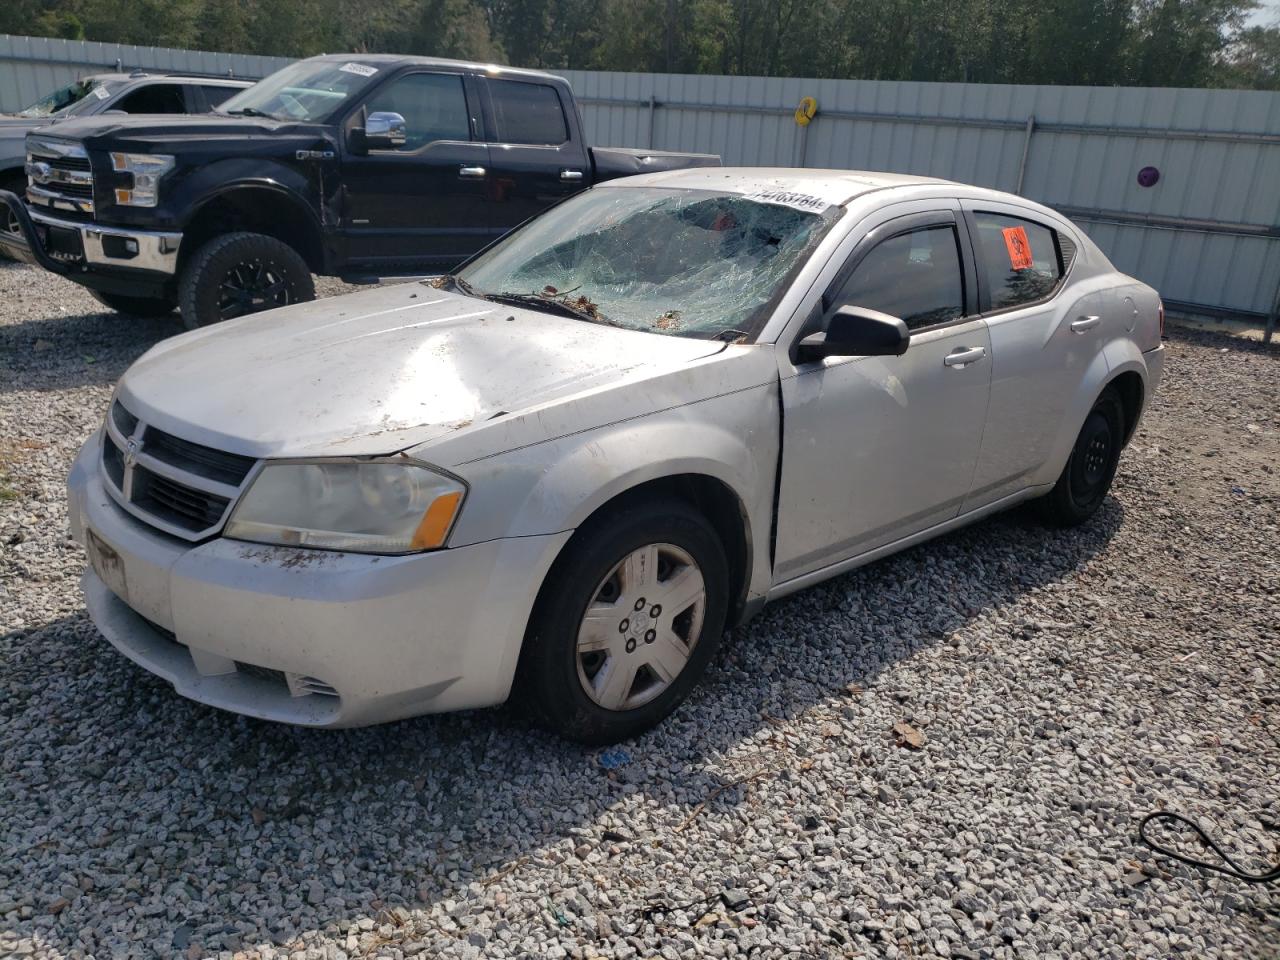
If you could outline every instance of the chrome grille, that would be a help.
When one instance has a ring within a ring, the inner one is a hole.
[[[25,172],[29,179],[27,198],[30,203],[89,219],[94,216],[94,179],[89,159],[83,147],[75,143],[33,136],[28,136]]]
[[[108,490],[119,504],[139,519],[169,534],[193,541],[212,536],[220,529],[256,463],[255,459],[199,445],[145,424],[116,400],[108,413],[104,433],[102,472]]]

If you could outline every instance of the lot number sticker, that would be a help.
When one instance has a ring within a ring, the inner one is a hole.
[[[1021,226],[1004,228],[1002,231],[1010,261],[1013,270],[1023,270],[1031,267],[1033,263],[1030,245],[1025,229]]]
[[[377,68],[358,63],[350,62],[338,68],[342,71],[365,77],[369,77],[374,75],[378,72]]]
[[[103,86],[93,88],[93,94],[97,99],[104,100],[108,98],[110,94],[108,90]]]

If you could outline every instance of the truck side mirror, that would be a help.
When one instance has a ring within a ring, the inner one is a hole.
[[[901,319],[877,311],[855,306],[841,306],[830,318],[826,331],[808,335],[796,345],[794,363],[805,363],[829,357],[860,356],[901,356],[909,345],[910,331]]]
[[[368,116],[363,132],[363,137],[365,149],[394,149],[406,144],[406,121],[401,114],[393,112],[374,112]]]

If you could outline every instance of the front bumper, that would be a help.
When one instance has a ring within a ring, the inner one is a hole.
[[[74,278],[77,271],[106,269],[111,270],[142,271],[171,278],[176,272],[178,254],[183,233],[103,226],[96,223],[67,220],[27,208],[15,194],[0,190],[0,202],[10,208],[18,222],[20,233],[14,235],[0,230],[0,245],[13,257]]]
[[[206,704],[265,719],[322,727],[365,725],[426,713],[486,706],[502,702],[509,693],[528,617],[542,580],[570,533],[507,539],[412,556],[376,556],[274,547],[219,538],[195,546],[161,534],[119,509],[99,478],[100,433],[83,448],[68,479],[73,536],[87,547],[92,563],[82,579],[89,614],[108,641],[127,657],[171,683],[180,694]]]

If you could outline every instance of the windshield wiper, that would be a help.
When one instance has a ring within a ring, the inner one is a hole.
[[[251,107],[244,107],[231,110],[222,111],[228,115],[233,116],[260,117],[275,120],[281,119],[273,114]]]
[[[485,299],[496,302],[539,309],[588,322],[614,326],[623,326],[615,321],[608,319],[597,310],[576,306],[571,302],[535,293],[522,293],[502,292],[491,294],[475,294]]]

